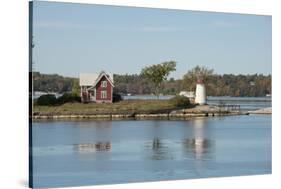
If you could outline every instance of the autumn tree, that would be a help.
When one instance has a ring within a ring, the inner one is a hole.
[[[176,70],[176,62],[174,61],[167,61],[169,62],[164,62],[162,63],[149,66],[146,67],[141,70],[141,75],[149,79],[154,85],[154,93],[159,99],[159,95],[161,87],[162,82],[167,80],[167,78],[171,72]]]
[[[213,69],[210,69],[204,66],[196,66],[187,72],[183,77],[183,87],[188,89],[189,90],[195,90],[197,80],[200,79],[206,81],[213,75],[214,71]]]

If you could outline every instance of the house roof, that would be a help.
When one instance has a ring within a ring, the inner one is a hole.
[[[103,76],[104,76],[108,79],[112,86],[113,86],[113,74],[107,73],[106,73],[103,71],[99,73],[81,73],[79,76],[79,85],[82,86],[95,86],[102,77]]]
[[[95,82],[93,86],[97,86],[96,85],[100,80],[103,76],[105,76],[109,82],[110,82],[112,86],[114,86],[113,81],[113,77],[112,73],[111,76],[103,71],[99,74],[99,75]]]

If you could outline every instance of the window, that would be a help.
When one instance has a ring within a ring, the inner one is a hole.
[[[106,99],[107,97],[107,91],[101,91],[101,97],[102,99]]]
[[[107,87],[107,81],[102,81],[101,84],[102,87],[105,88]]]

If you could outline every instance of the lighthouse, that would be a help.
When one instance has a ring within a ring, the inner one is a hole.
[[[206,104],[206,92],[205,83],[204,85],[203,79],[198,79],[197,82],[196,87],[195,102],[196,103],[200,104],[198,105],[202,105]]]

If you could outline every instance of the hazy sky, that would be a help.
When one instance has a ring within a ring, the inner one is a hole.
[[[205,12],[123,7],[64,3],[42,2],[36,1],[34,5],[34,41],[35,45],[33,58],[35,63],[35,70],[44,73],[56,73],[66,76],[73,76],[78,77],[79,73],[94,73],[103,70],[118,74],[133,73],[139,73],[144,66],[160,63],[164,61],[173,60],[177,61],[177,71],[170,75],[176,78],[180,78],[190,69],[197,65],[206,66],[214,69],[216,73],[251,74],[256,73],[271,74],[272,70],[271,25],[271,16],[263,16]]]

